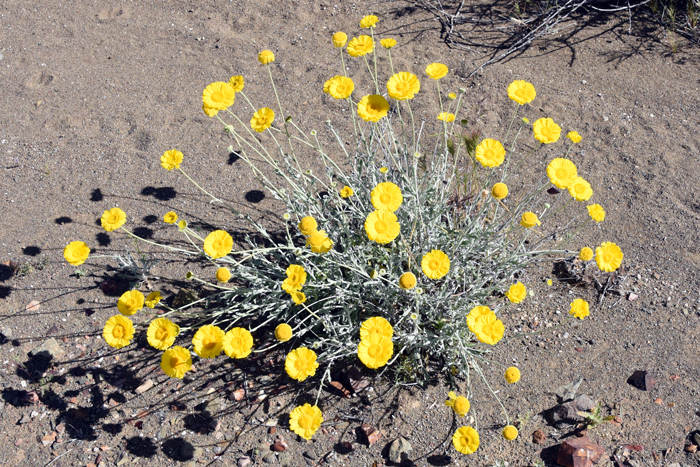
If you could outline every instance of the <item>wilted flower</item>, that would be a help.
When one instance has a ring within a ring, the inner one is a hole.
[[[317,253],[323,254],[331,250],[333,246],[333,242],[327,235],[325,231],[321,230],[314,233],[307,238],[306,245],[309,246],[312,252]]]
[[[582,139],[582,138],[576,131],[572,131],[568,133],[567,133],[566,137],[570,139],[572,142],[573,143],[579,143]]]
[[[293,290],[295,291],[290,292],[291,297],[293,301],[296,305],[300,305],[306,301],[306,297],[304,293],[298,290]]]
[[[154,309],[160,301],[162,298],[161,293],[158,291],[154,291],[150,293],[149,293],[144,302],[145,306],[149,308]]]
[[[467,398],[460,396],[458,397],[453,391],[449,391],[448,395],[450,399],[445,401],[445,405],[451,407],[458,416],[463,417],[467,414],[470,408],[470,404]]]
[[[347,34],[343,32],[337,32],[332,36],[332,40],[334,47],[338,48],[342,48],[347,42],[347,38],[348,38]]]
[[[509,367],[505,372],[504,376],[508,384],[513,384],[519,381],[521,377],[521,373],[517,367]]]
[[[448,96],[449,99],[454,100],[458,97],[457,96],[455,93],[449,93]]]
[[[172,211],[170,211],[164,215],[164,222],[168,224],[173,224],[177,221],[178,217],[176,213]]]
[[[455,120],[455,116],[453,113],[441,112],[437,117],[437,119],[446,122],[452,122]]]
[[[234,92],[238,93],[242,91],[244,87],[245,83],[244,79],[242,75],[238,75],[236,76],[232,76],[229,81],[229,85],[233,88]]]
[[[345,186],[340,192],[340,196],[344,198],[348,198],[353,196],[354,194],[353,190],[349,186]]]
[[[531,228],[537,225],[542,225],[537,216],[537,215],[531,212],[525,212],[522,216],[520,223],[523,227]]]

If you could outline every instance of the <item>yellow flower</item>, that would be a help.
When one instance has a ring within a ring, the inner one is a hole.
[[[332,40],[334,47],[338,48],[342,48],[347,42],[347,38],[348,38],[347,34],[343,32],[337,32],[332,36]]]
[[[485,316],[495,315],[488,306],[477,306],[472,308],[466,318],[468,328],[471,332],[475,332],[475,323],[480,317]]]
[[[222,344],[224,352],[231,358],[240,359],[247,357],[251,353],[253,345],[253,338],[250,332],[246,329],[239,327],[230,329],[224,336]]]
[[[258,110],[254,114],[250,121],[251,128],[259,133],[269,128],[272,124],[274,120],[275,114],[273,110],[269,108],[265,107]]]
[[[375,26],[379,21],[378,17],[374,15],[368,15],[364,17],[363,17],[360,23],[360,27],[363,28],[374,28]]]
[[[327,94],[329,93],[331,80],[330,79],[324,82],[323,92]]]
[[[452,440],[456,450],[463,454],[470,454],[475,452],[479,446],[479,437],[478,432],[471,427],[467,426],[462,426],[454,434]]]
[[[504,336],[504,326],[501,320],[496,318],[495,314],[484,316],[477,319],[474,324],[474,333],[480,341],[487,344],[494,345]]]
[[[566,137],[570,139],[572,142],[573,143],[579,143],[582,139],[582,138],[576,131],[572,131],[568,133],[567,133]]]
[[[511,367],[507,368],[504,375],[506,380],[508,384],[513,384],[519,381],[521,377],[521,373],[517,367]]]
[[[607,272],[612,272],[618,269],[623,259],[623,253],[619,247],[615,243],[609,242],[603,242],[600,246],[596,248],[595,260],[600,270]]]
[[[175,378],[182,379],[186,372],[190,371],[192,367],[192,363],[190,351],[180,346],[175,346],[165,351],[162,356],[161,361],[161,369],[169,376]]]
[[[296,290],[290,293],[292,299],[295,304],[299,305],[305,302],[306,301],[306,297],[304,293],[300,291]]]
[[[453,391],[449,391],[448,395],[450,399],[445,401],[445,405],[451,407],[458,416],[463,417],[467,414],[470,408],[470,404],[467,398],[460,396],[458,397]]]
[[[172,149],[165,152],[161,157],[161,166],[167,170],[178,169],[183,160],[183,153],[175,149]]]
[[[379,170],[380,173],[384,174],[388,173],[388,170],[390,170],[386,167],[381,167]]]
[[[370,36],[365,35],[361,35],[358,37],[354,38],[348,43],[347,50],[348,54],[353,57],[358,57],[366,55],[374,50],[374,42]]]
[[[184,220],[180,220],[178,223],[178,225],[179,231],[183,231],[187,226],[187,222]]]
[[[585,247],[580,250],[579,256],[578,256],[580,260],[584,261],[588,261],[592,259],[593,257],[593,251],[590,247]]]
[[[376,210],[369,214],[366,219],[364,226],[369,240],[374,241],[380,244],[386,244],[394,240],[400,234],[400,225],[397,221],[397,216],[392,212],[384,210]]]
[[[411,272],[406,272],[400,276],[399,281],[399,285],[401,289],[408,290],[413,289],[417,283],[417,279],[415,275]]]
[[[165,350],[172,346],[180,331],[180,326],[165,318],[158,318],[151,321],[147,330],[147,340],[149,344],[156,349],[161,350]]]
[[[502,431],[502,435],[505,439],[510,441],[516,439],[518,435],[518,431],[516,427],[511,425],[507,425]]]
[[[126,216],[123,210],[116,207],[108,210],[105,210],[101,217],[101,224],[104,229],[109,232],[115,230],[120,227],[124,224],[126,220]]]
[[[145,298],[141,292],[137,290],[131,290],[122,294],[119,299],[117,304],[119,312],[123,315],[130,316],[134,314],[138,311],[144,306]]]
[[[319,365],[316,360],[317,356],[315,352],[305,347],[301,347],[293,350],[287,355],[285,362],[285,369],[288,375],[293,379],[300,381],[304,381],[307,377],[316,375],[314,374]]]
[[[539,118],[533,125],[534,136],[540,143],[548,144],[556,142],[559,138],[561,133],[561,128],[550,118]]]
[[[210,109],[219,110],[224,110],[233,105],[235,98],[235,92],[233,88],[229,83],[223,82],[216,82],[207,86],[202,93],[203,105]]]
[[[376,210],[386,210],[392,212],[396,211],[401,205],[403,201],[403,196],[399,187],[391,182],[381,182],[371,192],[371,201]]]
[[[106,343],[111,346],[118,349],[122,348],[130,344],[130,342],[134,335],[134,330],[132,320],[120,315],[115,315],[108,319],[103,330],[103,337]]]
[[[575,200],[580,201],[587,201],[592,196],[593,192],[590,185],[586,180],[581,177],[577,177],[573,182],[568,188],[571,195]]]
[[[593,204],[593,205],[586,206],[590,216],[594,221],[599,222],[604,221],[605,215],[605,210],[598,204]]]
[[[169,212],[164,215],[164,222],[168,224],[173,224],[178,221],[178,217],[176,213],[172,211]]]
[[[393,343],[391,339],[381,335],[371,335],[361,340],[358,346],[358,357],[365,366],[371,369],[376,369],[386,365],[386,364],[393,354]]]
[[[407,72],[399,72],[392,76],[387,83],[387,89],[390,97],[397,100],[409,100],[414,98],[415,94],[419,92],[420,88],[420,83],[418,79],[414,74]]]
[[[528,118],[524,117],[523,116],[522,121],[525,124],[529,124],[530,122],[530,120]]]
[[[485,167],[497,167],[503,163],[505,156],[505,150],[502,144],[498,141],[491,139],[485,139],[479,143],[475,151],[476,159]]]
[[[212,325],[204,325],[197,330],[192,339],[192,341],[194,352],[202,358],[213,358],[219,355],[222,351],[223,345],[224,332],[219,327]]]
[[[273,52],[269,50],[262,50],[258,55],[258,59],[261,64],[266,65],[274,61],[275,57]]]
[[[422,270],[427,277],[431,279],[439,279],[445,276],[449,272],[450,266],[450,259],[445,253],[439,250],[433,250],[423,256],[421,263]]]
[[[549,164],[546,170],[552,184],[563,189],[568,188],[577,178],[577,169],[574,163],[567,159],[563,158],[554,158]]]
[[[437,117],[437,119],[443,121],[448,122],[452,122],[455,120],[455,116],[453,113],[441,112]]]
[[[447,66],[443,64],[439,63],[432,63],[427,66],[425,71],[427,75],[431,78],[435,80],[439,80],[447,74],[449,70]]]
[[[328,93],[335,99],[345,99],[349,97],[352,93],[354,89],[354,84],[351,78],[343,76],[338,75],[330,79],[329,89]]]
[[[322,411],[315,405],[313,406],[307,403],[302,406],[296,407],[290,414],[290,430],[305,439],[310,440],[318,429],[323,421]]]
[[[301,289],[307,278],[307,274],[303,266],[297,265],[290,265],[286,270],[287,278],[283,281],[282,285],[282,289],[286,292],[290,294]]]
[[[233,244],[233,240],[230,234],[222,230],[217,230],[212,232],[205,238],[203,246],[204,252],[214,259],[223,257],[229,254],[232,250]]]
[[[449,99],[454,100],[458,97],[457,96],[455,93],[449,93],[448,96]]]
[[[311,216],[307,216],[302,218],[298,225],[298,227],[302,234],[308,237],[309,236],[315,234],[317,231],[318,224],[315,218]]]
[[[349,186],[345,186],[340,192],[340,196],[344,198],[348,198],[353,196],[354,195],[354,191]]]
[[[509,291],[505,294],[508,299],[513,303],[519,303],[523,301],[526,297],[527,293],[526,288],[519,280],[517,283],[512,285],[509,289]]]
[[[293,331],[290,325],[286,323],[281,323],[276,327],[274,332],[276,339],[282,342],[286,342],[290,340],[293,335]]]
[[[386,116],[390,108],[388,101],[382,95],[369,95],[363,97],[358,104],[358,114],[364,121],[373,122],[377,122],[382,118]]]
[[[571,315],[582,320],[589,315],[589,303],[582,299],[576,299],[571,303],[571,307],[569,313]]]
[[[82,264],[87,260],[90,253],[90,249],[87,244],[81,241],[73,241],[68,244],[64,249],[63,254],[67,262],[74,266],[78,266]]]
[[[383,317],[373,317],[366,320],[361,324],[360,331],[360,337],[362,341],[374,335],[384,336],[390,339],[393,337],[393,328],[389,322]]]
[[[203,103],[202,108],[203,112],[209,117],[213,117],[217,115],[219,111],[220,110],[210,108],[204,104]]]
[[[506,184],[502,183],[496,183],[492,188],[491,193],[494,198],[498,200],[501,200],[505,198],[508,194],[508,188]]]
[[[226,283],[230,280],[231,276],[231,274],[228,268],[222,267],[217,269],[215,276],[217,280],[218,281],[222,283]]]
[[[523,227],[531,228],[537,225],[542,225],[537,216],[537,215],[531,212],[525,212],[522,216],[520,223]]]
[[[149,308],[154,309],[160,301],[162,298],[161,294],[158,290],[153,292],[149,293],[144,302],[145,306]]]
[[[548,286],[551,286],[553,283],[552,279],[547,279],[546,283],[547,283]]]
[[[244,89],[245,81],[244,83],[244,78],[241,74],[236,76],[232,76],[229,81],[228,83],[233,89],[236,93],[240,92]]]
[[[522,80],[516,80],[510,84],[507,90],[508,96],[511,100],[513,100],[519,104],[523,105],[528,103],[535,99],[536,93],[534,86],[530,83]]]
[[[312,252],[317,253],[323,254],[331,250],[333,246],[333,241],[329,239],[325,231],[321,230],[307,237],[306,245],[309,246]]]
[[[385,38],[380,41],[381,46],[386,49],[388,50],[394,47],[397,43],[396,39],[390,38]]]

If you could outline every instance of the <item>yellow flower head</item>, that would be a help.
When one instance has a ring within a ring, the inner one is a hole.
[[[390,97],[397,100],[409,100],[414,98],[416,93],[420,92],[420,83],[418,79],[414,74],[407,72],[400,72],[393,75],[387,82],[387,89]]]
[[[286,323],[280,323],[275,329],[274,333],[277,340],[281,342],[286,342],[290,340],[293,335],[293,331],[290,325]]]
[[[552,184],[563,189],[567,188],[576,181],[578,176],[575,164],[569,160],[564,158],[554,158],[549,164],[546,170]]]
[[[244,88],[245,83],[244,78],[241,74],[236,76],[232,76],[229,81],[229,84],[233,89],[235,93],[241,92]]]
[[[136,290],[131,290],[122,294],[119,299],[117,304],[119,312],[123,315],[130,316],[134,314],[142,308],[143,308],[145,301],[145,297],[140,291]]]
[[[347,38],[348,38],[347,34],[343,32],[337,32],[332,36],[332,40],[334,47],[338,48],[342,48],[347,42]]]
[[[455,116],[453,113],[441,112],[437,117],[437,119],[443,121],[448,122],[452,122],[455,120]]]
[[[403,201],[403,196],[399,187],[391,182],[381,182],[371,192],[371,201],[376,210],[386,210],[392,212],[396,211],[401,205]]]
[[[536,93],[534,86],[530,83],[522,80],[516,80],[510,84],[507,90],[508,96],[511,100],[513,100],[519,104],[523,105],[528,103],[535,99]]]
[[[477,306],[472,308],[466,318],[468,328],[471,332],[475,332],[475,326],[476,320],[483,316],[488,316],[493,315],[495,318],[495,313],[487,306]]]
[[[262,50],[258,55],[258,59],[261,64],[266,65],[273,62],[275,59],[274,53],[272,51],[268,50]]]
[[[230,280],[231,276],[231,273],[229,269],[224,267],[222,267],[217,269],[215,276],[217,280],[218,281],[222,283],[226,283]]]
[[[327,94],[329,93],[331,80],[330,79],[324,82],[323,92]]]
[[[450,266],[450,259],[445,253],[439,250],[433,250],[423,256],[421,263],[421,267],[424,274],[431,279],[439,279],[445,276],[449,272]]]
[[[384,174],[388,173],[388,167],[381,167],[379,170],[380,173]]]
[[[323,254],[331,250],[333,246],[333,242],[327,235],[325,231],[321,230],[316,232],[308,237],[307,238],[306,245],[309,246],[312,252],[317,253]]]
[[[449,99],[454,100],[458,97],[457,96],[455,93],[449,93],[448,96]]]
[[[593,205],[586,206],[590,216],[594,221],[599,222],[604,221],[605,215],[605,210],[598,204],[593,204]]]
[[[525,286],[519,280],[517,283],[512,285],[506,293],[506,297],[510,300],[511,303],[519,303],[523,301],[527,295],[527,291]]]
[[[374,28],[376,24],[380,21],[378,17],[374,15],[368,15],[364,17],[363,17],[360,23],[360,27],[363,28]]]
[[[186,230],[184,229],[187,228],[187,223],[185,220],[181,220],[178,223],[179,232],[180,231]]]
[[[296,407],[290,414],[290,430],[305,439],[310,440],[323,422],[323,418],[321,410],[316,405],[312,406],[307,403],[302,406]]]
[[[161,166],[167,170],[178,169],[183,160],[183,153],[175,149],[170,149],[172,150],[165,151],[161,158]]]
[[[385,336],[375,334],[362,339],[361,340],[358,346],[358,357],[365,366],[371,369],[376,369],[386,365],[393,354],[393,343],[391,339]]]
[[[579,143],[582,139],[582,138],[576,131],[572,131],[568,133],[567,133],[566,137],[570,139],[574,144],[577,143]]]
[[[270,127],[274,121],[275,115],[274,111],[271,109],[266,107],[258,110],[254,114],[250,121],[251,128],[258,132],[258,133],[262,132]]]
[[[149,345],[159,350],[165,350],[172,346],[180,331],[180,326],[165,318],[158,318],[151,321],[147,330],[147,338]]]
[[[589,315],[589,303],[582,299],[576,299],[571,303],[571,307],[569,313],[571,315],[582,320]]]
[[[497,167],[503,163],[505,156],[505,150],[503,146],[499,141],[491,139],[485,139],[479,143],[475,151],[476,159],[485,167]]]
[[[458,416],[463,417],[467,414],[470,408],[470,404],[467,398],[460,396],[458,397],[454,392],[450,391],[448,395],[450,399],[445,401],[445,405],[451,407]]]
[[[219,111],[219,110],[208,107],[204,104],[203,103],[202,108],[203,112],[209,117],[213,117],[217,115]]]
[[[523,227],[531,228],[537,225],[542,225],[537,216],[537,215],[531,212],[525,212],[522,216],[520,223]]]
[[[144,304],[149,308],[154,309],[161,300],[162,298],[161,293],[158,291],[152,291],[146,298]]]
[[[73,266],[77,266],[81,265],[87,260],[90,253],[90,249],[87,244],[81,241],[73,241],[66,246],[63,251],[64,258]]]
[[[593,251],[591,248],[587,247],[583,247],[580,251],[578,258],[583,261],[588,261],[592,259],[593,257]]]
[[[373,39],[369,36],[365,35],[359,35],[361,36],[353,38],[348,44],[347,49],[348,54],[353,57],[360,57],[372,52],[374,49],[374,43]]]
[[[290,293],[291,297],[293,301],[296,305],[300,305],[306,301],[306,297],[304,293],[300,291],[296,290]]]
[[[315,352],[305,347],[301,347],[293,350],[287,355],[285,362],[285,369],[288,375],[293,379],[300,381],[304,381],[307,377],[316,375],[314,374],[319,365],[316,360],[317,356]]]
[[[194,352],[202,358],[214,358],[222,352],[224,333],[219,327],[212,325],[204,325],[197,330],[192,339],[192,341]]]
[[[354,191],[349,186],[345,186],[340,192],[340,196],[344,198],[348,198],[353,196],[354,195]]]
[[[417,283],[417,279],[415,275],[411,272],[405,272],[400,276],[399,281],[399,285],[401,289],[408,290],[413,289]]]
[[[346,99],[350,97],[354,89],[354,84],[351,78],[343,76],[338,75],[330,79],[329,89],[328,93],[335,99]]]
[[[600,246],[596,248],[595,257],[596,262],[600,270],[607,272],[613,272],[619,268],[623,259],[623,253],[618,245],[611,242],[603,242]]]
[[[233,240],[230,234],[222,230],[212,231],[205,239],[203,246],[205,253],[214,259],[220,258],[226,256],[231,252],[233,245]]]
[[[400,225],[397,221],[397,216],[392,212],[385,210],[375,210],[367,216],[364,226],[369,240],[374,241],[380,244],[386,244],[394,240],[400,234]]]
[[[502,321],[496,318],[495,314],[483,316],[475,320],[474,329],[474,333],[480,341],[487,344],[494,345],[503,337],[505,328]]]
[[[381,46],[386,49],[388,50],[396,46],[397,42],[395,39],[391,38],[385,38],[380,41]]]
[[[297,265],[290,265],[286,270],[287,278],[283,281],[282,285],[282,289],[286,292],[291,294],[295,291],[299,291],[305,283],[307,278],[307,274],[303,266]]]
[[[302,218],[298,225],[298,227],[302,234],[308,237],[309,236],[315,234],[317,231],[318,224],[315,218],[311,216],[307,216]]]
[[[439,80],[447,74],[449,70],[447,66],[443,64],[439,63],[432,63],[427,66],[425,71],[427,75],[431,78],[435,80]]]
[[[593,195],[593,191],[590,185],[586,180],[581,177],[577,177],[568,188],[571,195],[575,200],[580,201],[587,201]]]
[[[462,426],[454,434],[452,440],[456,450],[463,454],[470,454],[475,452],[479,446],[479,436],[477,431],[471,427],[467,426]]]
[[[504,376],[508,384],[513,384],[519,381],[521,377],[521,374],[518,368],[514,367],[509,367],[505,372]]]
[[[561,128],[550,118],[539,118],[533,125],[534,136],[540,143],[548,144],[556,142],[560,138]]]
[[[500,182],[495,184],[492,188],[491,193],[494,198],[498,200],[501,200],[505,198],[508,194],[508,188],[506,184],[504,183],[500,183]]]
[[[235,92],[233,87],[229,83],[223,82],[216,82],[207,86],[204,90],[202,95],[203,101],[203,105],[211,109],[220,110],[225,110],[233,104],[235,99]]]
[[[104,211],[101,217],[101,224],[104,229],[109,232],[115,230],[120,227],[125,223],[126,219],[126,215],[124,211],[117,207]]]
[[[169,376],[175,378],[182,379],[186,373],[192,369],[192,363],[190,351],[180,346],[175,346],[165,351],[162,356],[161,361],[161,369]]]
[[[511,441],[517,438],[518,434],[518,431],[516,427],[512,425],[508,425],[503,429],[502,434],[502,436],[507,440]]]
[[[251,334],[247,329],[237,327],[229,330],[223,337],[223,350],[230,358],[241,359],[246,357],[251,353],[253,345],[253,338]]]
[[[178,221],[178,217],[176,213],[172,211],[170,211],[164,215],[164,222],[168,224],[173,224]]]
[[[390,339],[393,337],[393,328],[389,322],[383,317],[373,317],[366,320],[361,324],[360,331],[360,337],[362,341],[374,335],[384,336]]]
[[[522,119],[523,124],[529,124],[530,122],[530,120],[528,118],[524,117]]]
[[[118,349],[122,348],[130,344],[130,342],[134,335],[134,330],[132,320],[120,315],[115,315],[108,319],[103,330],[103,337],[106,343],[111,346]]]
[[[363,97],[358,104],[358,114],[364,121],[373,122],[377,122],[381,119],[386,116],[390,108],[388,101],[382,95],[369,95]]]

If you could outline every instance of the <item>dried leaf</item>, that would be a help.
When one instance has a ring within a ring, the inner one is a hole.
[[[32,300],[26,307],[26,311],[35,311],[39,310],[40,306],[40,302],[36,301],[37,300]]]

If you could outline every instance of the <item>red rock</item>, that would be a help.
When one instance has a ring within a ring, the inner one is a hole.
[[[644,446],[640,444],[633,444],[629,445],[626,445],[624,446],[626,450],[633,451],[644,452]]]
[[[381,433],[376,428],[369,425],[369,424],[363,423],[360,428],[363,434],[368,445],[370,446],[376,443],[381,437]]]
[[[655,403],[659,405],[663,405],[663,400],[661,398],[657,398],[654,400],[654,404]]]
[[[604,453],[603,447],[591,441],[587,436],[571,439],[561,443],[557,456],[557,463],[565,467],[590,467],[598,462]]]
[[[56,438],[56,432],[53,432],[43,437],[41,443],[45,446],[49,446],[54,443],[54,442]]]
[[[281,439],[277,439],[273,445],[271,447],[272,450],[278,452],[282,452],[287,451],[288,447],[287,443],[283,440]]]
[[[340,396],[344,398],[348,398],[350,397],[350,393],[340,382],[336,381],[330,381],[330,386],[335,389],[335,392]]]
[[[688,452],[690,453],[694,453],[697,452],[698,448],[697,445],[691,444],[687,444],[684,449]]]
[[[544,444],[546,440],[546,436],[542,430],[536,430],[533,434],[533,442],[537,444]]]
[[[19,446],[23,443],[23,439],[22,438],[18,438],[15,442],[14,444],[15,446]]]
[[[270,435],[271,434],[275,434],[277,430],[277,428],[273,426],[274,427],[270,427],[268,431]]]
[[[231,393],[231,397],[236,401],[240,401],[244,399],[245,395],[245,390],[242,388],[236,390]]]

